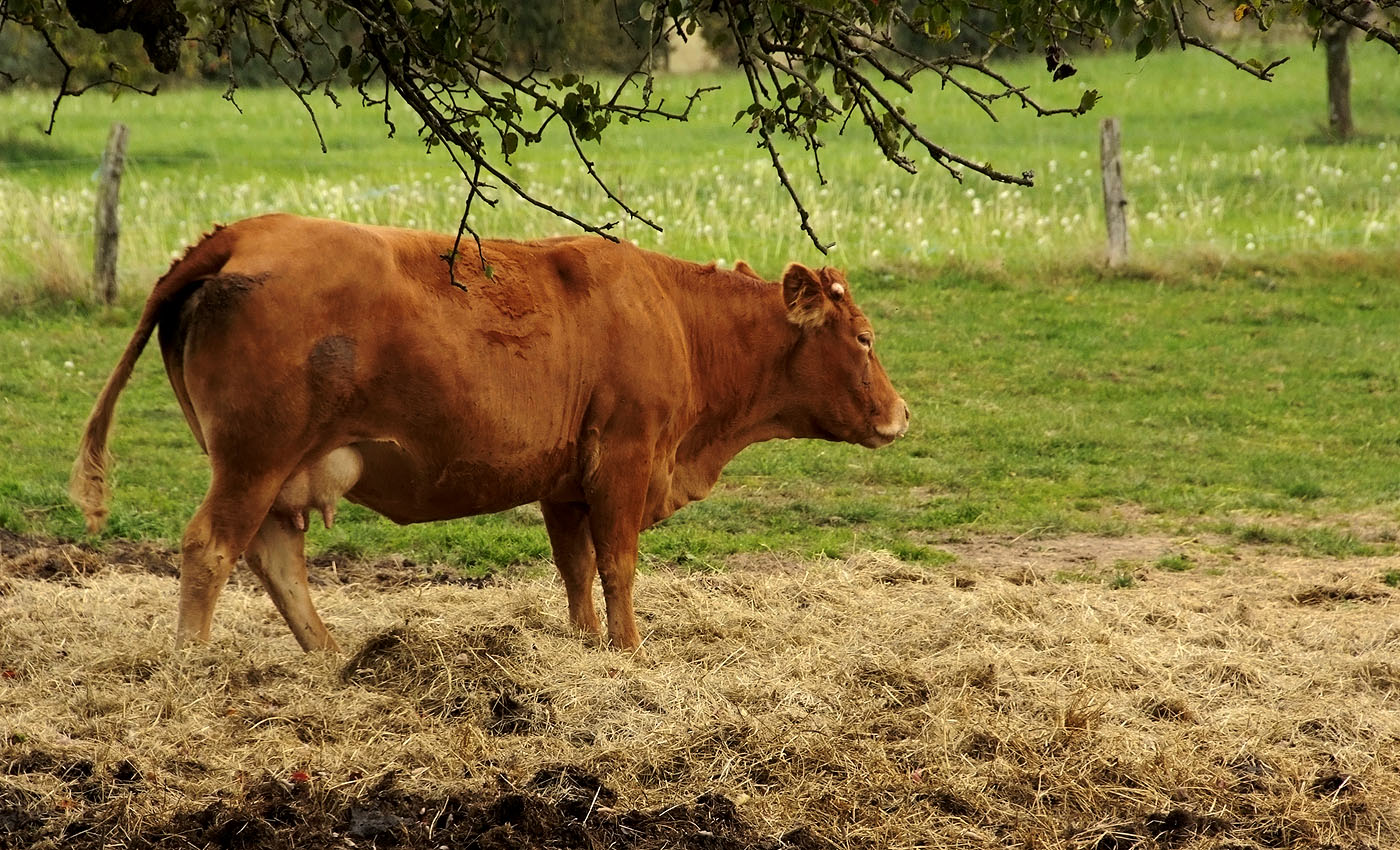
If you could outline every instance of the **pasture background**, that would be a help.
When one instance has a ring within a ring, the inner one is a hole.
[[[952,95],[927,92],[903,100],[936,140],[1008,170],[1034,169],[1037,188],[1004,187],[973,176],[961,185],[930,164],[915,179],[880,161],[856,126],[824,150],[825,188],[789,157],[820,234],[839,243],[827,261],[847,268],[877,329],[879,351],[915,414],[911,436],[881,452],[810,442],[755,446],[731,464],[715,494],[642,538],[647,558],[703,567],[732,552],[770,548],[831,555],[882,547],[907,560],[949,560],[939,545],[974,533],[1215,532],[1246,542],[1282,542],[1337,556],[1392,549],[1400,447],[1393,402],[1400,380],[1393,330],[1400,318],[1395,272],[1400,260],[1400,75],[1384,49],[1354,45],[1354,100],[1362,140],[1342,147],[1317,141],[1325,111],[1321,56],[1300,45],[1259,47],[1258,54],[1294,53],[1275,84],[1261,84],[1204,55],[1167,53],[1138,64],[1121,54],[1086,59],[1070,82],[1037,85],[1042,98],[1071,105],[1088,86],[1105,96],[1089,118],[1037,120],[1013,108],[995,125]],[[240,113],[205,90],[109,100],[91,96],[65,102],[54,139],[37,133],[50,105],[46,92],[13,92],[0,100],[0,392],[0,524],[17,532],[82,536],[63,484],[82,419],[133,325],[136,305],[171,257],[213,223],[276,210],[450,231],[459,217],[460,178],[442,157],[426,157],[403,110],[397,138],[387,141],[376,110],[317,108],[330,153],[318,155],[310,120],[281,90],[239,92]],[[595,151],[601,170],[666,232],[626,223],[617,231],[644,246],[697,260],[746,258],[771,278],[787,260],[820,263],[762,155],[730,120],[741,104],[733,77],[667,79],[671,97],[719,81],[690,124],[620,127]],[[121,404],[114,438],[116,495],[107,536],[175,540],[208,481],[204,463],[182,422],[155,356],[147,355]],[[549,557],[544,531],[534,509],[404,530],[351,506],[334,531],[313,533],[313,548],[332,556],[393,552],[482,570]],[[123,198],[122,307],[107,311],[70,303],[89,266],[93,172],[111,120],[133,126]],[[1135,266],[1119,274],[1103,272],[1096,122],[1109,114],[1122,118]],[[556,139],[518,158],[518,174],[547,199],[599,221],[614,217]],[[530,237],[567,231],[568,225],[508,197],[476,222],[483,235]]]

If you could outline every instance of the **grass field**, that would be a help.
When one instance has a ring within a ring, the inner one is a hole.
[[[1038,176],[1034,190],[1002,186],[973,175],[960,185],[930,163],[916,179],[881,161],[858,126],[830,141],[822,156],[830,185],[818,188],[798,150],[788,156],[824,237],[837,242],[831,260],[852,269],[910,260],[935,270],[950,259],[1029,270],[1097,261],[1102,241],[1097,169],[1099,117],[1121,117],[1134,247],[1147,264],[1199,251],[1234,257],[1395,245],[1400,239],[1400,76],[1385,48],[1360,44],[1354,47],[1354,103],[1362,140],[1347,147],[1315,143],[1326,117],[1321,56],[1297,44],[1274,84],[1259,83],[1205,54],[1168,52],[1138,63],[1123,54],[1086,58],[1077,77],[1051,85],[1034,63],[1020,73],[1052,105],[1077,104],[1082,88],[1096,87],[1105,99],[1088,118],[1037,120],[1021,109],[1007,109],[997,125],[951,94],[932,91],[900,99],[938,142],[1009,171],[1033,170]],[[6,95],[0,120],[0,284],[13,291],[54,273],[57,258],[87,267],[94,172],[110,121],[120,118],[133,126],[125,201],[124,283],[142,294],[173,251],[215,222],[275,210],[452,230],[460,217],[461,180],[444,157],[426,158],[405,112],[398,113],[398,136],[388,141],[377,111],[323,104],[317,113],[330,151],[320,155],[310,121],[295,100],[278,90],[243,92],[240,113],[209,91],[184,91],[151,97],[79,98],[64,103],[55,137],[41,136],[52,96],[43,91]],[[673,100],[703,85],[723,84],[705,98],[691,125],[631,125],[595,149],[599,167],[640,210],[656,215],[666,233],[625,222],[619,230],[644,245],[698,260],[741,256],[768,268],[792,259],[818,261],[761,151],[730,120],[744,102],[736,77],[680,77],[662,82]],[[547,199],[602,222],[617,217],[575,166],[561,139],[554,139],[520,157],[516,175]],[[562,232],[568,225],[509,199],[476,222],[483,235],[515,236]],[[1274,45],[1257,50],[1264,59],[1286,51]]]
[[[1399,361],[1392,330],[1400,320],[1400,76],[1384,51],[1359,46],[1353,61],[1360,142],[1340,147],[1315,141],[1323,115],[1321,58],[1298,46],[1276,85],[1259,84],[1204,56],[1167,54],[1139,64],[1120,56],[1092,58],[1050,98],[1074,103],[1085,85],[1105,93],[1098,115],[1122,117],[1136,265],[1114,275],[1098,267],[1101,238],[1096,119],[1036,121],[1014,110],[996,126],[943,94],[909,101],[940,140],[1008,170],[1035,169],[1039,188],[1013,189],[972,178],[960,185],[930,166],[915,180],[876,161],[857,131],[826,149],[827,188],[803,177],[821,232],[839,242],[829,261],[847,267],[880,336],[882,357],[915,413],[911,436],[881,452],[817,443],[770,444],[748,450],[730,467],[715,494],[643,537],[647,558],[703,567],[734,551],[777,549],[834,556],[876,547],[910,560],[947,561],[940,545],[970,534],[1052,535],[1065,532],[1206,531],[1337,555],[1392,549],[1396,534]],[[457,223],[460,185],[449,165],[423,155],[406,119],[388,142],[376,114],[350,107],[319,112],[331,152],[321,156],[301,107],[280,92],[244,92],[242,115],[207,91],[173,91],[156,97],[66,102],[53,140],[33,130],[48,110],[44,93],[9,93],[0,108],[0,453],[0,525],[16,531],[76,538],[81,524],[62,492],[80,424],[134,322],[134,306],[174,252],[214,222],[275,209],[448,230]],[[732,78],[689,127],[625,128],[598,150],[599,162],[636,204],[667,226],[663,235],[630,224],[624,233],[645,246],[696,259],[746,257],[771,277],[788,258],[820,263],[758,153],[728,122],[737,105]],[[154,357],[147,356],[118,412],[116,495],[108,536],[176,540],[208,477]],[[534,509],[405,530],[351,507],[333,532],[314,534],[313,547],[332,554],[397,553],[481,570],[548,557],[545,533]],[[133,125],[124,203],[123,306],[109,311],[67,303],[87,264],[95,155],[113,118]],[[605,218],[609,213],[555,146],[522,157],[518,171],[551,200]],[[506,200],[477,224],[492,236],[561,232],[564,224]],[[674,95],[715,80],[668,80]]]

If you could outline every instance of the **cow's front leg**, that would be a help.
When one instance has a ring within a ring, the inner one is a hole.
[[[619,467],[619,475],[590,497],[588,519],[596,555],[596,564],[603,586],[609,640],[615,648],[630,650],[638,648],[641,642],[635,621],[633,601],[633,588],[638,552],[638,539],[643,522],[649,476],[637,474],[638,465]]]
[[[597,571],[596,555],[589,526],[589,511],[587,505],[579,502],[558,502],[542,501],[540,505],[551,543],[555,563],[566,587],[571,625],[578,630],[595,635],[602,633],[593,602],[593,584]]]

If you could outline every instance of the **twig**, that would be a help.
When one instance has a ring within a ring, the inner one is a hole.
[[[1171,8],[1174,28],[1183,47],[1189,45],[1205,50],[1218,56],[1243,71],[1264,81],[1273,81],[1273,69],[1288,61],[1289,57],[1285,56],[1266,65],[1256,65],[1241,61],[1232,55],[1185,31],[1184,24],[1178,7],[1174,3]]]
[[[798,213],[800,226],[821,253],[826,254],[835,243],[823,243],[812,228],[809,213],[797,192],[785,168],[770,132],[759,114],[756,118],[756,127],[763,146],[767,151],[780,182],[791,198]],[[751,51],[745,50],[744,45],[747,38],[736,17],[733,3],[725,3],[726,18],[731,33],[740,43],[740,63],[748,82],[753,103],[759,104],[763,98],[761,94],[762,84],[758,79]]]
[[[1309,4],[1329,17],[1347,24],[1366,34],[1367,38],[1381,41],[1400,52],[1400,35],[1388,29],[1374,25],[1351,11],[1353,0],[1340,3],[1320,2],[1313,1]],[[1382,1],[1378,4],[1382,8],[1400,8],[1400,3]]]

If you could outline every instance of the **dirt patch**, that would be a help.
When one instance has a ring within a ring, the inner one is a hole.
[[[128,823],[118,813],[140,795],[141,776],[124,778],[115,772],[111,781],[128,788],[103,787],[87,777],[67,784],[70,795],[102,803],[76,818],[34,814],[44,808],[32,794],[0,786],[0,843],[8,847],[60,847],[70,850],[209,847],[223,849],[280,847],[323,848],[377,847],[414,848],[471,847],[486,850],[533,850],[551,847],[725,850],[814,850],[831,846],[803,827],[776,838],[763,837],[740,815],[733,801],[720,794],[707,794],[687,802],[650,810],[618,809],[618,795],[592,775],[570,767],[541,769],[522,787],[514,787],[502,776],[495,791],[432,797],[399,790],[394,773],[382,776],[368,792],[356,797],[319,787],[308,779],[290,781],[269,778],[231,799],[218,801],[162,819]]]
[[[63,542],[22,535],[0,528],[0,574],[29,579],[74,583],[102,573],[133,573],[178,578],[179,552],[172,548],[141,541],[110,540],[99,547],[84,543]],[[412,560],[399,557],[360,559],[323,555],[308,560],[310,583],[319,586],[354,584],[385,588],[430,584],[484,587],[495,579],[467,576],[444,565],[421,565]],[[244,570],[236,570],[230,580],[235,584],[257,585],[256,580]]]
[[[1079,534],[1044,538],[1031,536],[1015,537],[987,537],[971,541],[939,544],[944,549],[956,555],[960,566],[982,575],[997,575],[1019,584],[1029,584],[1069,573],[1146,567],[1165,556],[1191,551],[1205,565],[1220,565],[1236,561],[1237,550],[1227,554],[1218,553],[1222,539],[1157,535],[1109,536]]]
[[[954,547],[959,561],[936,569],[872,554],[835,562],[746,555],[720,573],[651,572],[638,577],[637,601],[645,655],[604,651],[570,630],[558,580],[511,573],[483,585],[441,583],[432,569],[401,563],[322,566],[316,601],[347,654],[302,655],[267,598],[251,581],[231,586],[220,599],[213,644],[177,653],[169,649],[176,592],[169,554],[149,562],[109,546],[108,559],[38,541],[0,541],[0,847],[505,847],[1138,848],[1375,848],[1400,846],[1400,634],[1395,627],[1400,592],[1383,583],[1400,558],[1316,559],[1168,537],[978,541]]]
[[[21,535],[0,528],[0,561],[4,575],[39,580],[74,582],[86,577],[109,571],[132,571],[173,577],[178,575],[177,555],[168,549],[144,542],[115,541],[104,551],[85,544],[64,543]]]

